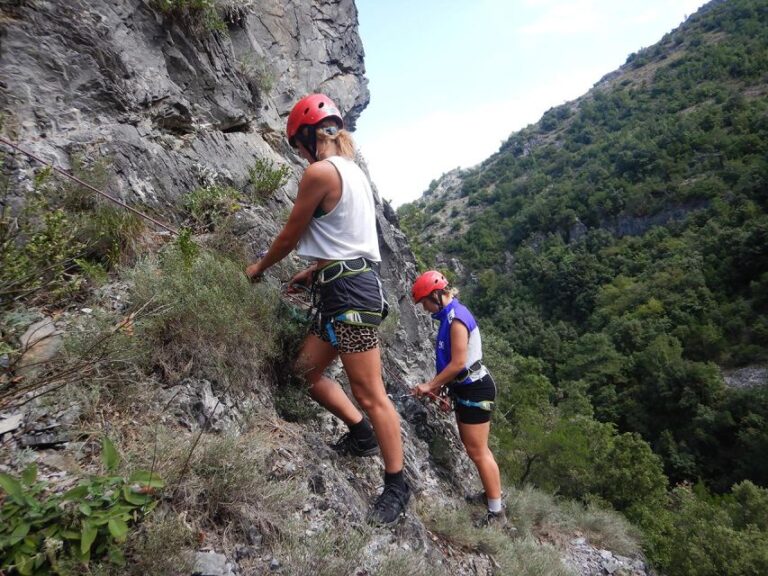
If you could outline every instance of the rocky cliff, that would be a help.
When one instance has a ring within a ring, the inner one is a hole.
[[[14,2],[3,5],[0,100],[6,133],[23,148],[66,169],[74,158],[108,158],[114,187],[107,191],[127,202],[152,207],[170,222],[178,217],[175,207],[184,195],[211,181],[241,189],[248,185],[248,172],[257,158],[290,165],[292,177],[282,193],[248,215],[250,223],[242,228],[252,235],[252,246],[263,249],[281,224],[278,212],[291,203],[301,171],[301,161],[283,138],[286,115],[297,98],[314,90],[330,94],[343,110],[350,129],[369,100],[364,72],[362,43],[357,33],[357,14],[354,2],[231,2],[218,10],[224,30],[201,29],[197,13],[162,12],[150,2],[128,1],[111,2]],[[398,303],[404,338],[420,342],[425,335],[405,297],[408,278],[416,271],[402,234],[390,222],[392,215],[382,208],[379,213],[380,239],[385,259],[382,270],[392,305]],[[30,170],[36,164],[22,155],[9,159],[14,165],[15,190],[22,194],[30,185]]]
[[[0,6],[0,99],[4,136],[61,168],[70,169],[74,163],[108,159],[109,194],[150,211],[169,224],[180,223],[179,205],[192,190],[213,183],[243,190],[249,187],[249,170],[258,158],[291,168],[287,185],[263,204],[242,209],[238,230],[255,252],[264,248],[279,229],[294,195],[303,165],[284,139],[284,120],[293,103],[306,92],[323,91],[339,104],[351,129],[368,102],[362,44],[357,32],[357,12],[353,0],[285,0],[206,2],[152,2],[145,0],[4,0]],[[398,321],[384,351],[386,383],[402,417],[406,454],[406,472],[417,493],[409,516],[396,530],[369,533],[355,574],[373,574],[386,554],[413,552],[427,561],[400,573],[491,574],[495,563],[486,549],[469,549],[431,534],[418,515],[419,502],[451,508],[477,481],[450,419],[405,395],[408,386],[427,379],[431,371],[430,326],[407,299],[409,282],[416,273],[415,261],[387,206],[380,205],[378,216],[384,285]],[[280,421],[268,391],[258,417],[274,424],[278,440],[269,455],[271,481],[298,480],[308,486],[312,497],[286,512],[305,523],[307,537],[359,525],[380,482],[381,462],[352,462],[327,448],[341,430],[329,417],[305,424]],[[203,421],[215,430],[242,422],[243,408],[212,384],[188,379],[182,383],[184,403],[171,393],[163,399],[174,403],[180,421],[193,430]],[[253,526],[257,533],[236,549],[197,557],[196,574],[291,572],[289,558],[265,542],[265,526]],[[28,407],[4,413],[3,441],[15,449],[23,447],[22,436],[52,426],[45,408]],[[19,204],[33,185],[35,161],[6,149],[5,164],[11,180],[9,202]],[[262,379],[253,383],[255,389],[271,390],[275,383]],[[66,315],[54,318],[58,331],[68,331]],[[67,452],[67,444],[53,442],[44,446]],[[577,555],[586,558],[583,537]],[[66,428],[66,418],[52,427]]]

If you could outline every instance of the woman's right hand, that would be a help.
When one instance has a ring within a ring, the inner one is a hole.
[[[412,390],[413,396],[420,397],[428,395],[432,393],[431,387],[429,383],[424,383],[414,387]]]
[[[294,275],[291,279],[288,284],[287,290],[289,293],[299,291],[292,287],[295,285],[306,287],[310,285],[315,267],[313,266],[302,271]]]
[[[252,283],[260,282],[263,277],[263,272],[261,266],[261,260],[260,260],[252,264],[247,267],[245,273]]]

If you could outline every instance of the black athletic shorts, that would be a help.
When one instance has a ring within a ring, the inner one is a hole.
[[[480,379],[470,384],[452,385],[452,393],[457,397],[475,402],[479,402],[485,400],[495,401],[497,391],[495,383],[489,372]],[[480,408],[467,406],[462,404],[454,399],[456,417],[458,422],[469,424],[477,424],[489,422],[491,417],[491,412]]]
[[[310,332],[325,341],[333,344],[340,353],[364,352],[377,347],[379,343],[378,326],[387,314],[388,305],[384,297],[380,280],[374,268],[368,263],[369,268],[365,271],[338,277],[324,283],[317,277],[321,275],[316,272],[314,289],[317,299],[315,303],[319,311],[310,327]],[[356,267],[360,264],[367,264],[362,258],[354,261]],[[341,263],[334,263],[323,269],[331,269]],[[343,273],[343,267],[338,270]]]

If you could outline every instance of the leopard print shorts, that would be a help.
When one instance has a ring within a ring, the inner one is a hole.
[[[337,349],[339,353],[349,353],[364,352],[376,348],[379,344],[379,337],[378,328],[369,326],[364,326],[347,324],[343,322],[335,322],[333,326],[338,344]],[[328,331],[317,325],[317,323],[313,323],[310,328],[310,333],[320,338],[326,342],[330,342],[330,337]]]

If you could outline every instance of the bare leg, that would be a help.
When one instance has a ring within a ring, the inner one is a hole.
[[[385,471],[389,473],[395,473],[403,470],[403,451],[400,430],[400,420],[398,414],[386,393],[381,372],[381,360],[379,347],[363,352],[347,353],[341,354],[341,359],[350,382],[352,392],[359,405],[368,416],[374,429],[384,462]]]
[[[314,334],[309,334],[305,339],[294,367],[295,373],[306,380],[310,387],[309,391],[312,398],[348,425],[359,423],[363,417],[338,383],[324,375],[324,371],[337,355],[336,349],[329,343],[325,342]]]
[[[460,436],[468,455],[476,467],[488,499],[496,499],[501,498],[501,483],[498,465],[488,445],[488,441],[490,429],[490,422],[477,424],[465,424],[457,421]]]

